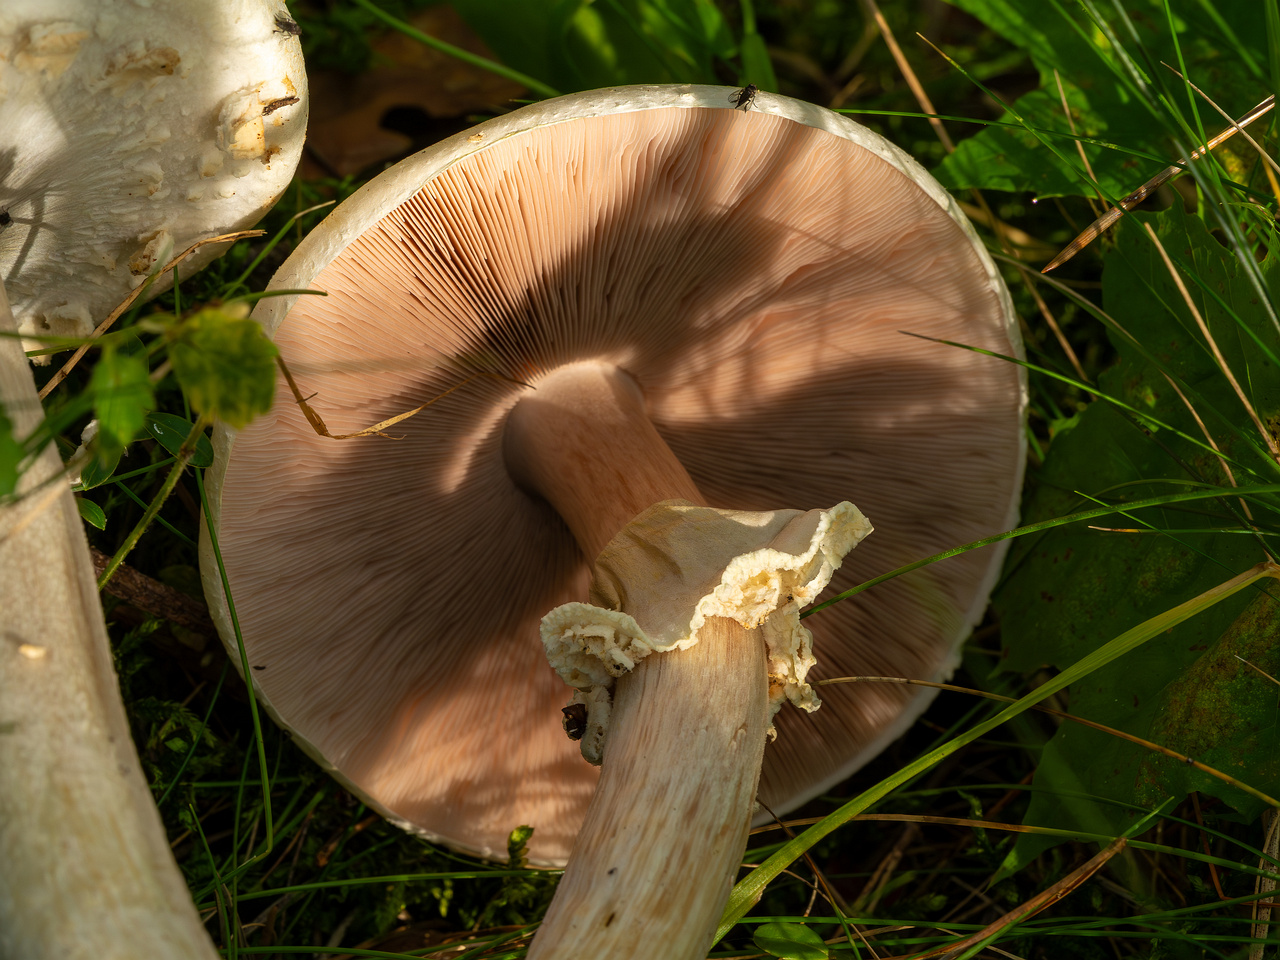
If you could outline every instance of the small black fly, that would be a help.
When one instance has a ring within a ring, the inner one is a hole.
[[[6,227],[12,223],[12,217],[6,210],[0,210],[0,228]]]
[[[755,102],[756,96],[759,92],[759,88],[754,84],[749,84],[730,95],[728,99],[736,108],[746,110]]]
[[[570,740],[577,741],[582,739],[586,731],[587,723],[587,710],[585,704],[573,703],[561,709],[563,714],[562,724],[566,734]]]
[[[301,32],[301,28],[295,21],[284,15],[278,15],[275,19],[275,32],[283,34],[287,36],[300,36]]]

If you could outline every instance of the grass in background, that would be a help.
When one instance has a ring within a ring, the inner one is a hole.
[[[1270,92],[1280,59],[1274,0],[1247,5],[1196,0],[1066,4],[1027,0],[956,0],[989,27],[940,2],[883,2],[883,14],[933,107],[923,109],[872,23],[869,4],[775,2],[724,6],[694,26],[691,3],[528,4],[517,19],[496,5],[467,0],[457,6],[507,63],[563,90],[634,81],[753,82],[848,111],[922,159],[955,189],[1004,265],[1024,326],[1032,372],[1032,463],[1025,522],[1236,483],[1238,494],[1174,504],[1026,537],[1014,547],[994,618],[969,641],[961,684],[1020,697],[1107,643],[1257,562],[1276,533],[1276,462],[1265,442],[1280,413],[1271,271],[1274,177],[1239,137],[1161,196],[1164,212],[1131,218],[1046,282],[1033,270],[1113,200],[1224,124],[1159,61],[1170,62],[1236,114]],[[1042,713],[1022,712],[929,764],[921,760],[1004,709],[979,697],[948,691],[904,739],[842,787],[754,836],[745,862],[787,861],[752,912],[717,945],[714,956],[920,956],[977,936],[959,955],[1253,957],[1260,872],[1276,871],[1258,802],[1180,762]],[[523,869],[520,834],[514,834],[508,865],[481,865],[404,834],[363,808],[266,718],[251,714],[244,686],[209,626],[152,619],[105,597],[126,706],[178,862],[225,955],[424,956],[444,942],[468,942],[448,956],[518,956],[554,889],[554,875]],[[1158,741],[1276,795],[1275,689],[1234,655],[1277,677],[1271,590],[1249,588],[1151,640],[1126,658],[1088,673],[1046,703]],[[266,238],[237,243],[228,255],[126,321],[122,329],[144,332],[147,319],[261,290],[292,244],[325,213],[295,214],[350,194],[358,180],[297,181],[265,225]],[[160,491],[176,451],[149,425],[105,481],[82,494],[95,547],[113,554]],[[199,452],[126,562],[177,591],[198,597]],[[378,20],[364,4],[295,4],[310,65],[365,70]],[[89,413],[74,406],[95,384],[87,361],[47,403],[73,445]],[[806,829],[869,791],[882,794],[869,813],[817,838]],[[1207,719],[1224,725],[1247,713],[1220,755],[1182,736]],[[191,424],[194,417],[173,376],[155,384],[155,411]],[[949,154],[923,112],[1001,123],[948,127],[956,137],[984,130]],[[1017,909],[1060,884],[1062,896],[1039,913],[1017,916]],[[1225,359],[1208,352],[1188,300],[1197,306]],[[965,77],[912,35],[917,29],[964,67]],[[667,12],[657,28],[638,27],[640,8]],[[392,16],[409,18],[414,4],[380,3]],[[1186,289],[1185,297],[1151,238],[1156,236]],[[1224,362],[1242,384],[1243,404],[1222,373]],[[1090,877],[1077,872],[1104,851],[1108,857]],[[748,906],[756,890],[747,882],[733,903]]]

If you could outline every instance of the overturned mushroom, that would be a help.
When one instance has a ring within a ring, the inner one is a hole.
[[[20,332],[29,336],[83,337],[171,251],[180,251],[196,241],[251,226],[269,210],[286,188],[300,159],[306,124],[307,90],[298,36],[277,26],[291,21],[283,0],[179,0],[158,4],[134,0],[7,0],[0,8],[0,282],[6,285]],[[202,247],[183,267],[184,274],[201,267],[226,250],[225,243]]]
[[[558,98],[489,122],[404,161],[349,199],[297,249],[272,285],[325,290],[329,296],[265,299],[256,312],[333,433],[350,433],[440,395],[427,411],[396,426],[397,440],[334,441],[317,436],[283,388],[274,412],[238,435],[219,430],[211,509],[261,697],[311,754],[374,806],[410,829],[482,856],[501,856],[509,830],[530,823],[534,863],[573,861],[531,955],[557,948],[577,956],[695,956],[708,945],[744,842],[762,749],[761,798],[784,811],[840,780],[904,729],[928,700],[898,688],[831,692],[817,713],[778,712],[778,741],[764,751],[770,699],[807,702],[808,636],[795,617],[815,595],[1007,526],[1020,483],[1022,384],[1017,367],[901,334],[904,330],[1008,353],[1018,350],[1010,305],[994,267],[947,195],[909,158],[870,131],[824,110],[760,92],[744,112],[718,87],[635,87]],[[981,614],[1001,556],[995,549],[916,572],[810,620],[820,675],[857,672],[937,678],[954,668],[957,644]],[[604,754],[601,781],[560,729],[568,689],[543,659],[544,642],[586,709],[583,744]],[[202,545],[207,593],[227,639],[231,619],[207,539]],[[868,527],[861,509],[877,531],[839,563]],[[672,828],[673,805],[696,817]]]

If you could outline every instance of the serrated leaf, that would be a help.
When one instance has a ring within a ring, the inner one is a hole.
[[[1170,256],[1186,264],[1222,302],[1185,280],[1224,358],[1264,423],[1280,423],[1280,337],[1242,267],[1199,221],[1176,205],[1158,216],[1134,215],[1123,220],[1104,270],[1103,308],[1134,338],[1111,334],[1120,362],[1100,378],[1100,389],[1135,408],[1131,414],[1099,400],[1083,412],[1074,428],[1055,436],[1023,522],[1059,516],[1090,502],[1076,493],[1107,500],[1134,500],[1184,489],[1185,482],[1229,485],[1222,463],[1204,439],[1203,424],[1231,465],[1237,483],[1276,482],[1277,471],[1255,427],[1205,342],[1172,279],[1141,225],[1151,222]],[[1280,519],[1280,501],[1254,496],[1249,520],[1234,496],[1190,509],[1170,508],[1115,522],[1120,532],[1063,527],[1014,546],[1008,562],[1009,575],[994,599],[1002,620],[1009,670],[1067,666],[1134,625],[1189,599],[1263,559],[1264,547],[1248,532],[1253,522],[1268,530]],[[1274,796],[1280,789],[1280,771],[1266,742],[1274,740],[1274,719],[1256,704],[1276,695],[1258,673],[1235,666],[1238,653],[1274,675],[1277,664],[1276,584],[1269,580],[1205,611],[1070,688],[1070,712],[1190,754]],[[1261,801],[1179,764],[1161,761],[1138,745],[1066,722],[1045,746],[1026,823],[1115,835],[1137,822],[1145,808],[1194,789],[1219,797],[1248,819],[1258,814]],[[1006,867],[1013,869],[1053,842],[1024,834]],[[1274,257],[1262,265],[1269,280],[1279,273]],[[1141,532],[1148,525],[1171,533]]]
[[[178,456],[183,443],[194,427],[193,423],[177,415],[158,412],[147,415],[146,422],[146,430],[171,455]],[[213,448],[207,436],[201,435],[197,440],[195,450],[189,462],[192,466],[202,468],[212,465],[213,459]]]
[[[82,497],[75,497],[76,503],[79,514],[82,520],[103,531],[106,526],[106,517],[104,511],[95,503]]]
[[[270,408],[275,389],[277,349],[242,308],[207,307],[185,320],[175,333],[169,347],[169,356],[176,376],[193,407],[202,414],[221,420],[236,429],[241,429],[252,419]]]
[[[762,925],[756,930],[753,939],[756,947],[770,955],[788,960],[827,960],[830,955],[829,949],[822,939],[807,926],[795,923],[775,922]]]
[[[0,497],[11,495],[16,489],[19,472],[19,466],[23,457],[23,447],[14,434],[14,426],[5,409],[0,403]]]
[[[103,347],[90,379],[90,389],[93,398],[95,418],[98,422],[97,445],[107,454],[125,447],[142,427],[146,414],[154,405],[154,394],[145,355],[125,352],[109,341]]]

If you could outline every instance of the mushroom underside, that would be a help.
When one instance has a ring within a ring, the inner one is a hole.
[[[869,149],[776,115],[728,110],[665,109],[556,123],[532,135],[509,136],[438,172],[404,203],[375,219],[322,270],[277,282],[325,290],[329,296],[300,298],[274,335],[287,362],[334,433],[350,432],[458,388],[394,430],[398,439],[336,442],[315,436],[283,388],[273,412],[235,437],[220,434],[218,533],[257,685],[274,714],[361,795],[408,826],[467,851],[498,858],[514,825],[533,824],[533,862],[564,862],[598,776],[559,728],[568,691],[544,660],[537,636],[544,613],[588,595],[591,567],[560,516],[510,474],[504,451],[505,420],[534,383],[567,365],[589,363],[623,371],[637,385],[647,418],[707,503],[751,511],[855,502],[878,528],[833,577],[829,592],[1005,527],[1016,497],[1022,387],[1014,365],[903,335],[903,331],[1014,353],[998,289],[963,230],[927,193]],[[858,673],[937,678],[951,671],[954,646],[979,613],[999,558],[972,553],[915,573],[809,619],[819,663],[812,678]],[[813,716],[781,711],[760,779],[760,797],[779,813],[832,784],[903,729],[923,699],[901,688],[832,688]],[[341,570],[341,598],[323,576]],[[537,561],[522,560],[515,545],[530,545]],[[919,639],[895,649],[889,635]]]

